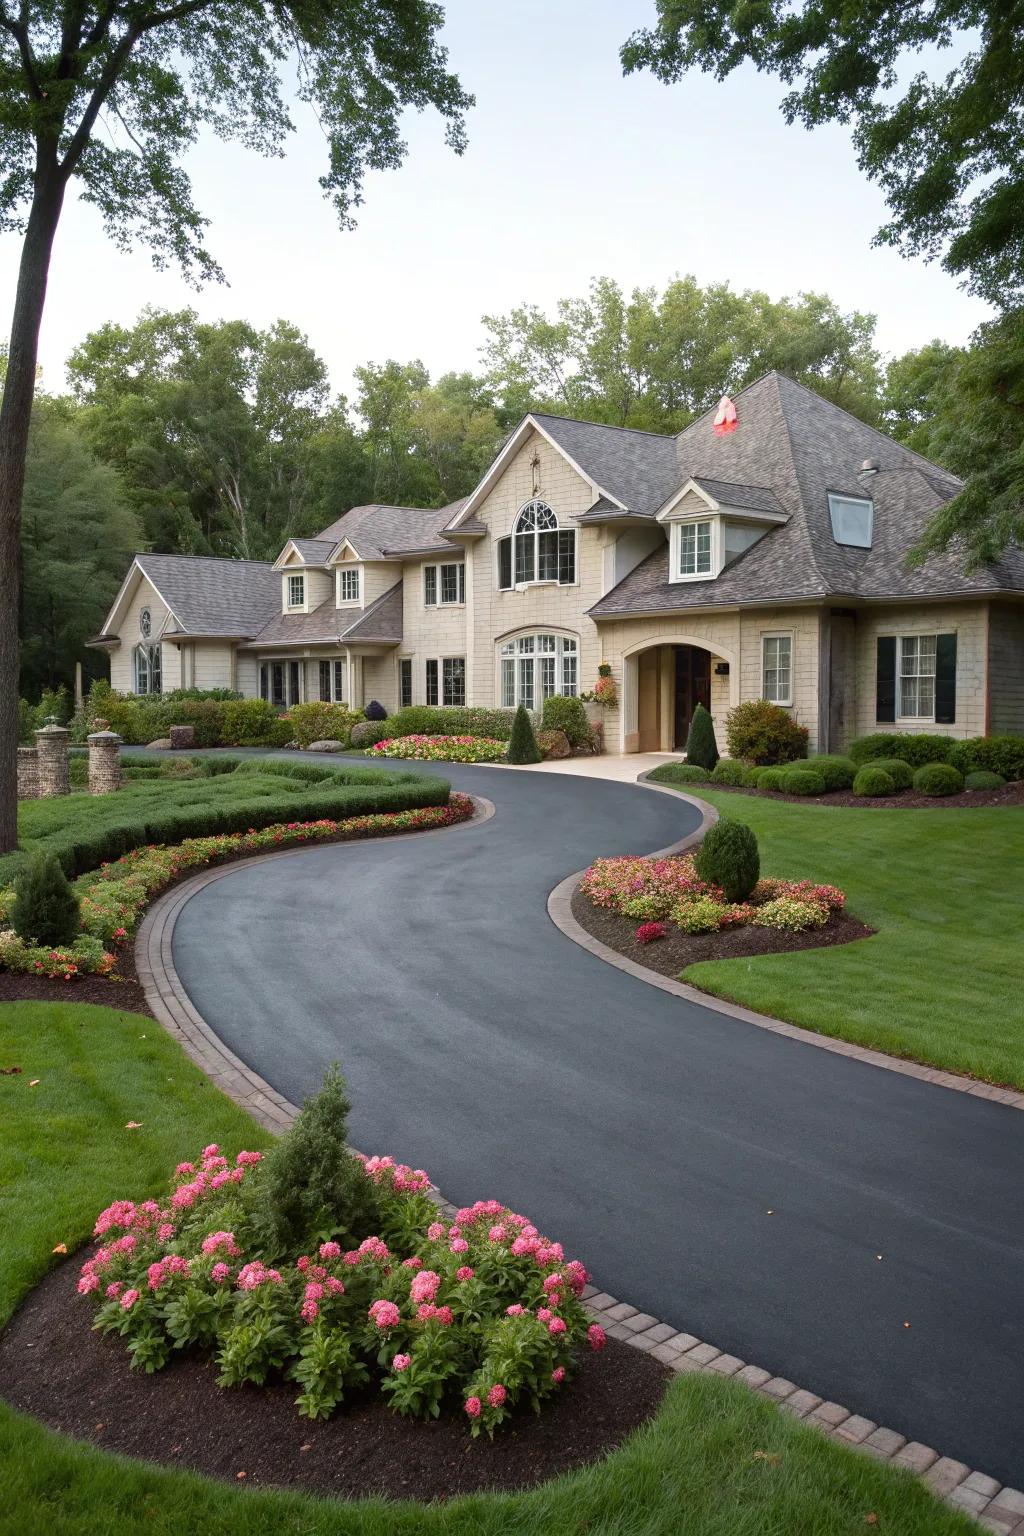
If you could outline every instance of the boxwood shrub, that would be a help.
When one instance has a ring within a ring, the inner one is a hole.
[[[784,774],[785,770],[781,767],[762,767],[754,770],[751,776],[752,786],[760,790],[781,791]]]
[[[947,760],[963,774],[971,774],[982,771],[998,774],[1006,781],[1016,781],[1024,779],[1024,735],[996,735],[987,737],[973,738],[956,743]]]
[[[892,778],[897,794],[910,789],[913,783],[914,771],[907,762],[898,758],[884,758],[871,761],[870,767],[880,768]]]
[[[706,783],[712,778],[709,771],[695,764],[683,763],[665,764],[650,774],[649,778],[654,782],[671,784]]]
[[[827,790],[831,791],[851,789],[858,765],[850,758],[845,756],[822,754],[808,759],[806,768],[823,777]]]
[[[967,773],[964,780],[964,788],[971,791],[997,789],[1003,787],[1007,781],[999,774],[983,770]]]
[[[727,818],[721,818],[708,830],[695,854],[694,865],[699,878],[709,884],[720,887],[729,903],[744,901],[757,883],[760,873],[759,851],[756,837],[752,829],[744,823]]]
[[[510,739],[515,711],[511,709],[415,705],[399,710],[386,721],[387,731],[376,740],[409,735],[466,735],[506,741]],[[539,723],[539,716],[532,720],[536,728]],[[545,728],[563,728],[549,725],[545,719]]]
[[[935,762],[951,761],[951,754],[959,744],[956,739],[948,735],[923,733],[877,732],[855,740],[849,750],[849,756],[860,766],[866,763],[886,759],[898,759],[916,768]]]
[[[720,758],[710,776],[713,782],[735,787],[742,787],[748,770],[748,765],[735,758]]]
[[[858,771],[852,787],[854,794],[863,797],[880,797],[893,795],[896,791],[894,780],[889,773],[873,764],[867,764]]]
[[[811,769],[788,768],[780,771],[780,788],[784,793],[802,796],[817,796],[826,793],[826,781],[822,774]]]
[[[964,778],[958,769],[945,762],[933,762],[920,767],[915,773],[913,779],[913,787],[916,792],[926,795],[939,797],[961,792],[964,787]]]

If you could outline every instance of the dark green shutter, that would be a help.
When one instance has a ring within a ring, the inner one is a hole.
[[[877,638],[876,701],[876,722],[894,722],[896,717],[896,639],[892,635]]]
[[[498,541],[498,561],[499,589],[507,590],[512,587],[512,542],[511,537],[504,537]]]
[[[957,637],[954,633],[936,635],[935,685],[935,722],[943,724],[955,723]]]

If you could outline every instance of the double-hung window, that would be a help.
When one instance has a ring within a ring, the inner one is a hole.
[[[679,524],[677,531],[677,575],[681,578],[707,576],[713,573],[713,551],[712,524],[710,520],[697,522]]]
[[[449,605],[460,605],[465,603],[465,566],[463,562],[454,562],[437,565],[432,564],[424,566],[424,606]]]
[[[289,609],[303,608],[305,600],[305,573],[288,574],[286,581],[287,591],[287,605]]]
[[[762,639],[762,696],[766,701],[789,707],[792,703],[792,635],[764,635]]]
[[[500,654],[501,703],[503,707],[514,708],[521,703],[528,709],[539,708],[545,698],[558,694],[575,697],[578,692],[578,643],[575,638],[549,633],[521,635],[503,645]]]
[[[511,534],[498,541],[498,585],[501,591],[536,583],[576,584],[576,530],[559,528],[555,514],[545,503],[535,500],[526,504],[519,512]]]
[[[898,649],[899,653],[897,710],[899,718],[935,720],[936,635],[898,636]]]
[[[339,605],[347,603],[356,603],[360,602],[361,586],[361,572],[359,566],[339,568],[337,577],[338,585],[337,601]]]

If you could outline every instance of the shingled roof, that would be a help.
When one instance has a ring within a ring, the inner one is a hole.
[[[464,505],[464,498],[440,508],[420,508],[373,504],[354,507],[317,534],[314,542],[331,541],[335,546],[346,538],[361,559],[376,560],[400,557],[410,553],[422,553],[454,548],[442,535],[442,530]]]
[[[215,637],[251,636],[259,630],[280,604],[280,578],[270,563],[217,557],[144,553],[136,556],[136,563],[172,611],[179,633]]]

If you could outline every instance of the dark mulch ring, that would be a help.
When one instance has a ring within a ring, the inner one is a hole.
[[[790,803],[869,808],[960,808],[982,806],[1011,806],[1024,805],[1024,780],[1010,783],[998,789],[969,791],[947,796],[927,796],[909,790],[894,796],[872,797],[858,796],[849,791],[833,791],[820,796],[796,796],[769,790],[757,790],[709,782],[705,785],[697,783],[676,786],[699,797],[703,789],[751,797],[785,801]]]
[[[95,1004],[110,1008],[153,1016],[137,977],[134,956],[134,941],[129,941],[116,952],[117,963],[111,975],[79,974],[69,981],[9,972],[0,969],[0,1003],[19,1001],[53,1001]]]
[[[76,1294],[79,1260],[68,1260],[42,1281],[0,1336],[0,1393],[11,1405],[53,1428],[113,1452],[193,1470],[229,1481],[298,1488],[339,1497],[381,1496],[396,1499],[440,1500],[488,1489],[524,1489],[604,1457],[658,1412],[671,1372],[644,1353],[612,1339],[601,1353],[586,1352],[577,1376],[536,1415],[528,1410],[489,1439],[471,1439],[464,1416],[455,1411],[430,1424],[399,1417],[377,1396],[364,1396],[319,1424],[300,1417],[294,1405],[296,1385],[285,1381],[267,1388],[222,1389],[216,1385],[217,1368],[210,1360],[186,1355],[152,1376],[132,1370],[123,1342],[92,1332],[90,1304]]]
[[[845,912],[832,915],[824,927],[799,933],[742,925],[707,934],[688,935],[666,921],[667,937],[645,944],[638,943],[634,936],[639,922],[607,909],[597,907],[577,888],[572,899],[572,913],[585,931],[625,957],[658,973],[676,979],[685,968],[700,961],[730,959],[817,948],[847,943],[870,936],[876,931]]]

